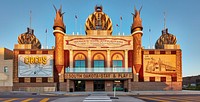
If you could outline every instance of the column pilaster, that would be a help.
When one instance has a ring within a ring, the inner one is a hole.
[[[88,58],[87,63],[88,66],[86,67],[90,68],[92,67],[91,64],[91,51],[92,50],[88,49],[88,55],[87,60]]]
[[[74,63],[73,58],[73,51],[74,50],[70,49],[70,55],[69,53],[70,57],[70,68],[73,68],[73,61]]]
[[[112,66],[110,65],[111,59],[110,54],[110,50],[108,48],[107,53],[107,67],[110,68]]]
[[[125,53],[125,68],[128,68],[128,50],[126,48]]]

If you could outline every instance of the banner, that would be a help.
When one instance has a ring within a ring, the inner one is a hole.
[[[177,69],[176,66],[176,55],[143,55],[143,63],[144,73],[146,77],[149,74],[167,75],[171,75],[175,74]]]
[[[18,77],[53,77],[53,55],[44,54],[40,55],[42,54],[36,54],[32,55],[18,55]]]

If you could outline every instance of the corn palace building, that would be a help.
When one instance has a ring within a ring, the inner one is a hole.
[[[119,91],[149,90],[182,90],[182,53],[179,45],[176,44],[176,37],[169,33],[167,29],[162,30],[162,34],[155,44],[156,49],[144,49],[142,46],[142,36],[144,36],[143,31],[142,21],[140,17],[140,13],[141,9],[139,10],[134,9],[133,20],[130,31],[130,35],[124,36],[113,36],[112,33],[113,29],[111,20],[108,15],[103,12],[103,6],[95,6],[95,11],[87,17],[85,24],[85,31],[86,35],[78,35],[66,34],[66,28],[63,19],[62,9],[56,9],[56,15],[54,21],[53,30],[54,28],[53,34],[55,38],[55,47],[51,49],[41,49],[40,41],[35,37],[33,29],[28,29],[28,31],[18,36],[18,44],[15,44],[14,53],[13,86],[13,90],[40,91],[68,91],[66,92],[75,91],[113,91],[114,87]]]

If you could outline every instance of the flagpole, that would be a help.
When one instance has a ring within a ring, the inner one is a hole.
[[[82,29],[81,31],[82,26],[80,24],[80,35],[82,35]]]
[[[149,38],[150,48],[151,50],[151,29],[149,27]]]
[[[116,35],[118,33],[117,29],[118,31],[117,27],[117,23],[116,26],[114,26],[116,30]]]
[[[31,25],[32,15],[32,11],[30,9],[30,28],[31,30]]]
[[[77,15],[75,15],[75,32],[77,35]]]
[[[164,31],[166,28],[166,13],[164,11]]]
[[[120,33],[121,35],[121,31],[122,23],[122,17],[120,15]]]
[[[45,43],[46,47],[47,50],[47,28],[45,32],[46,34],[46,39],[45,37],[46,42],[45,40],[46,45]]]
[[[117,31],[116,29],[118,35],[120,35],[119,28],[118,30],[119,25],[117,24],[116,23],[116,27]]]

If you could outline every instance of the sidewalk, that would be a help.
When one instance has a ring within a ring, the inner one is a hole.
[[[138,91],[124,92],[118,91],[116,92],[116,96],[121,96],[136,95],[200,95],[200,91],[192,91],[188,90],[185,90],[181,91]],[[112,96],[115,94],[112,92],[50,92],[48,93],[42,93],[39,95],[57,95],[72,96],[88,96],[88,95],[100,93],[110,95],[108,96]]]
[[[14,91],[10,92],[0,92],[0,95],[42,95],[57,96],[89,96],[89,95],[98,93],[107,94],[109,96],[113,96],[114,93],[112,92],[103,92],[105,91],[101,92],[65,92],[61,91],[51,92],[39,93],[33,92],[17,91]],[[182,90],[184,91],[136,91],[126,92],[118,91],[116,92],[116,96],[121,96],[136,95],[200,95],[200,91]]]
[[[185,90],[181,90],[183,91],[133,91],[129,93],[132,95],[200,95],[200,91]]]

